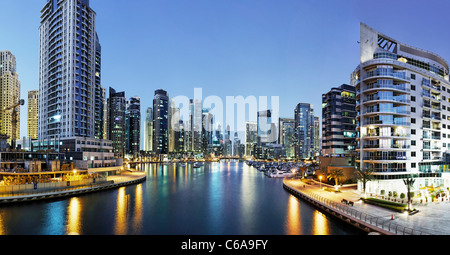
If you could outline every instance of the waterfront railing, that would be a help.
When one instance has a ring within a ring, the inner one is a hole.
[[[104,177],[102,178],[89,179],[83,180],[69,181],[65,182],[43,183],[28,184],[5,186],[0,186],[0,198],[11,197],[23,196],[36,195],[40,195],[50,193],[60,193],[73,191],[78,190],[85,190],[104,187],[115,184],[122,183],[131,182],[140,178],[123,177],[119,177],[111,178]]]
[[[308,191],[304,190],[300,191],[297,189],[291,187],[285,183],[283,184],[288,187],[291,191],[300,195],[306,196],[315,201],[341,214],[352,218],[370,225],[397,235],[430,235],[429,233],[408,227],[402,226],[392,221],[392,218],[381,217],[379,216],[374,216],[360,211],[351,207],[351,206],[328,199],[313,192]]]

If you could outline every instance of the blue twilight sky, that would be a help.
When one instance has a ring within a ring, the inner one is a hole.
[[[102,46],[102,85],[107,88],[111,86],[118,91],[125,91],[127,97],[140,96],[143,115],[146,108],[151,105],[155,89],[164,88],[171,97],[183,95],[193,98],[195,88],[203,88],[203,97],[214,95],[222,97],[229,96],[280,96],[280,117],[293,117],[295,106],[300,102],[314,104],[316,116],[321,116],[321,95],[333,87],[349,82],[351,73],[359,63],[359,26],[362,21],[377,30],[407,44],[434,52],[450,61],[450,1],[438,0],[419,1],[407,0],[328,0],[107,0],[91,0],[91,7],[97,14],[97,30]],[[26,98],[27,90],[38,89],[39,37],[40,11],[47,0],[0,0],[0,50],[10,50],[17,58],[18,71],[22,85],[22,98]],[[21,136],[26,135],[26,108],[22,107],[21,119]]]

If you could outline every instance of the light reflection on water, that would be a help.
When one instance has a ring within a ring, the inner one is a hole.
[[[119,188],[60,200],[0,207],[0,234],[36,234],[53,235],[76,234],[130,235],[150,234],[198,234],[265,235],[298,235],[305,234],[310,235],[357,234],[361,233],[318,211],[308,204],[287,193],[282,187],[282,179],[271,179],[244,163],[233,162],[210,163],[200,168],[193,168],[191,164],[184,166],[177,165],[147,164],[140,167],[148,173],[146,182]]]

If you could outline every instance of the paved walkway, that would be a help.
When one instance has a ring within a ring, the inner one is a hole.
[[[291,180],[286,179],[285,182],[290,186],[300,191],[312,192],[322,197],[339,203],[343,199],[354,202],[354,206],[352,208],[359,211],[376,217],[380,217],[388,220],[393,219],[392,221],[399,225],[417,230],[428,234],[437,235],[450,235],[450,202],[435,202],[424,205],[413,205],[419,212],[415,214],[411,215],[396,212],[383,208],[365,203],[360,200],[360,194],[355,187],[340,188],[341,192],[337,193],[326,191],[323,190],[324,185],[319,183],[307,184],[297,179]]]

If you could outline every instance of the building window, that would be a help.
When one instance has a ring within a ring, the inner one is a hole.
[[[416,168],[416,163],[411,163],[411,168]]]
[[[416,79],[416,75],[415,74],[411,74],[411,79],[414,80]]]
[[[412,152],[411,153],[411,157],[416,157],[416,152],[414,151]]]

